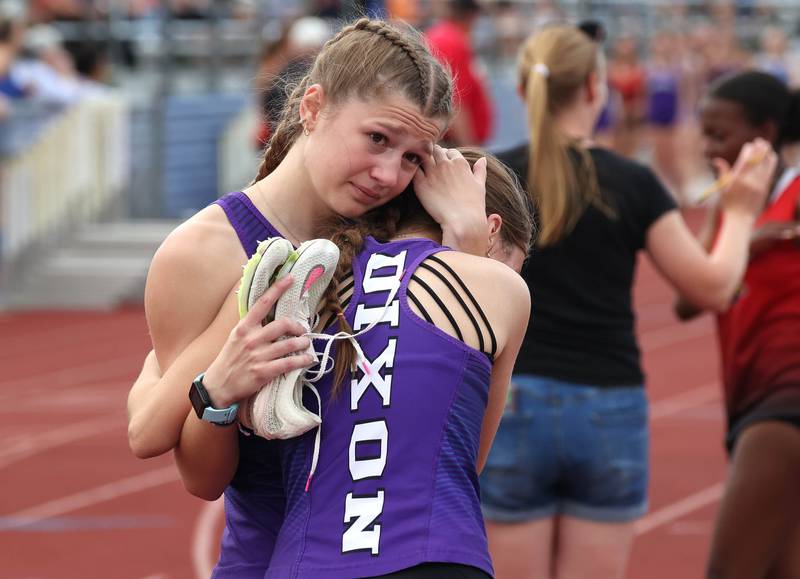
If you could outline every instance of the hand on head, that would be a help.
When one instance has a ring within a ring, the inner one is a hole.
[[[431,217],[445,228],[447,223],[457,223],[466,229],[470,229],[486,231],[486,187],[487,163],[485,158],[481,158],[471,168],[469,163],[457,149],[446,149],[436,145],[431,156],[425,160],[413,178],[414,190],[420,202]]]
[[[762,209],[771,187],[775,170],[778,162],[778,157],[771,144],[766,140],[759,138],[744,144],[732,168],[724,159],[718,158],[714,159],[713,163],[721,181],[725,183],[721,193],[721,205],[726,210],[742,210],[753,215],[758,214]]]

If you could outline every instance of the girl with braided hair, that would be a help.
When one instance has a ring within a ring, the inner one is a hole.
[[[493,574],[479,502],[477,479],[502,413],[511,371],[528,320],[530,295],[519,274],[532,237],[532,213],[518,181],[506,167],[489,156],[485,206],[489,241],[483,258],[442,247],[442,230],[413,195],[403,195],[357,222],[333,224],[322,232],[340,247],[340,260],[325,299],[319,326],[328,334],[372,328],[358,336],[358,366],[353,366],[356,351],[348,341],[336,342],[335,370],[316,383],[321,401],[306,395],[304,405],[322,416],[322,428],[278,443],[286,495],[285,515],[268,568],[255,563],[268,534],[263,522],[273,520],[265,510],[260,489],[252,485],[238,493],[236,506],[229,503],[226,536],[239,538],[234,551],[224,540],[216,577],[223,570],[248,568],[247,577],[349,579],[353,577],[453,578],[484,579]],[[220,494],[236,472],[234,440],[229,448],[203,446],[198,437],[186,442],[181,437],[179,462],[184,484],[209,500]],[[470,176],[469,162],[478,162],[485,154],[477,150],[447,150],[454,170]],[[262,466],[251,457],[241,457],[237,469]],[[227,309],[228,327],[236,323],[236,309],[232,302]],[[233,398],[243,400],[255,391],[241,388]],[[203,455],[203,463],[185,460],[188,454]]]
[[[438,162],[446,162],[443,150],[433,147],[451,116],[452,98],[451,79],[424,46],[418,33],[400,30],[383,22],[364,19],[343,29],[327,43],[288,100],[281,119],[269,143],[254,183],[243,191],[227,195],[183,223],[162,243],[151,264],[144,301],[154,348],[146,363],[145,373],[131,391],[128,403],[130,417],[129,440],[134,453],[142,458],[159,455],[174,447],[187,409],[183,381],[170,379],[173,372],[186,376],[208,364],[180,354],[211,325],[224,300],[238,282],[242,265],[254,251],[258,240],[280,235],[295,244],[317,236],[318,229],[333,217],[355,218],[399,195],[416,176],[416,192],[431,215],[441,224],[448,244],[473,252],[481,251],[485,242],[483,206],[473,199],[483,196],[482,164],[468,182],[449,182],[433,190],[424,170],[432,171]],[[268,359],[282,360],[264,371],[271,376],[288,370],[281,353]],[[155,384],[151,378],[159,369],[167,380]],[[276,327],[276,336],[288,333],[289,328]]]
[[[179,226],[162,244],[151,263],[145,294],[146,315],[154,347],[128,397],[129,441],[133,452],[142,459],[159,455],[177,446],[184,422],[194,420],[186,392],[197,373],[208,368],[217,356],[223,372],[204,376],[212,408],[222,406],[214,393],[215,387],[263,385],[284,372],[309,365],[303,356],[285,357],[308,346],[301,327],[285,320],[257,327],[240,324],[220,342],[215,331],[217,313],[240,279],[241,268],[260,240],[281,235],[295,244],[317,236],[318,229],[333,217],[356,218],[398,196],[414,178],[416,196],[442,227],[445,243],[474,253],[485,251],[486,233],[483,205],[485,165],[478,163],[473,174],[446,172],[451,161],[434,144],[444,132],[452,112],[452,80],[432,56],[416,32],[365,18],[344,28],[322,48],[309,71],[291,95],[267,148],[255,182],[243,191],[226,195]],[[187,437],[207,438],[209,447],[236,439],[236,428],[215,429],[198,421]],[[262,470],[265,499],[279,515],[282,492],[277,473]],[[271,465],[269,443],[246,440],[239,449],[242,454],[252,453]],[[246,474],[232,484],[231,501],[236,487],[250,484]],[[238,364],[248,354],[249,365]]]

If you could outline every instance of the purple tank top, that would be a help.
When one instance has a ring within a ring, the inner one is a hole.
[[[283,520],[285,501],[278,448],[277,444],[256,436],[248,436],[239,432],[239,463],[233,479],[225,491],[225,512],[226,524],[221,543],[220,557],[211,577],[217,579],[263,579],[272,554],[278,532]],[[258,242],[270,237],[283,237],[255,207],[250,199],[242,191],[228,194],[214,202],[223,209],[248,256],[255,252]]]
[[[402,283],[382,322],[358,339],[369,362],[369,374],[360,369],[335,397],[331,398],[332,374],[319,383],[322,400],[322,424],[319,462],[307,492],[306,485],[313,450],[315,431],[280,444],[287,501],[286,515],[266,577],[270,579],[313,577],[320,579],[345,579],[386,574],[427,562],[446,562],[473,566],[493,574],[480,507],[476,463],[482,422],[487,403],[491,365],[486,355],[473,349],[418,317],[409,308],[405,292],[412,273],[423,259],[445,248],[427,240],[413,239],[383,244],[367,237],[365,249],[354,262],[355,291],[345,314],[355,330],[365,327],[382,312],[394,283]]]

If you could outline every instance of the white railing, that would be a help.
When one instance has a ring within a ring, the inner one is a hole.
[[[0,160],[0,235],[3,266],[10,266],[29,247],[54,241],[82,224],[98,220],[106,209],[118,200],[129,180],[129,116],[126,102],[118,96],[104,96],[81,101],[48,123],[33,142],[22,150],[12,152]]]

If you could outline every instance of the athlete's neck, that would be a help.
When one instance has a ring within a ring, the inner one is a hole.
[[[579,95],[573,102],[557,113],[555,120],[555,124],[559,132],[568,138],[583,142],[590,141],[592,137],[597,115],[589,104],[581,100],[582,95]]]
[[[440,229],[434,229],[417,226],[411,226],[399,229],[391,241],[410,238],[420,238],[429,239],[437,243],[441,244],[442,240],[442,233]]]
[[[320,201],[302,163],[301,152],[296,147],[292,147],[283,160],[270,174],[245,191],[256,206],[270,221],[275,228],[294,243],[314,238],[319,225],[330,217],[330,209]]]

